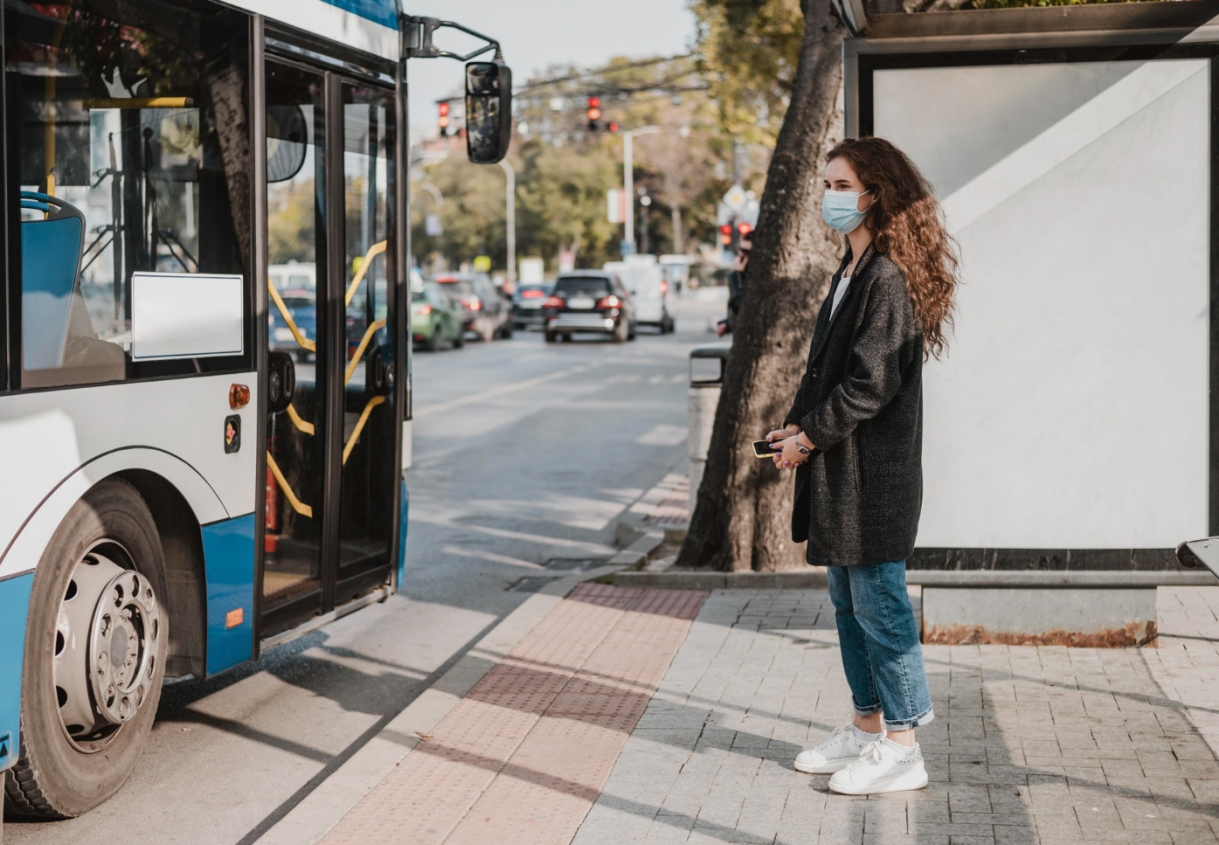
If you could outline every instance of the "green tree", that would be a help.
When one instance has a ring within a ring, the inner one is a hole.
[[[521,155],[524,167],[518,178],[518,254],[540,255],[556,262],[560,250],[575,253],[578,266],[594,267],[617,257],[618,226],[608,222],[606,211],[606,192],[619,184],[621,171],[604,148],[607,144],[604,140],[591,144],[591,151],[568,145],[560,147],[535,140],[522,144]]]
[[[804,18],[798,0],[692,0],[691,7],[699,21],[698,37],[700,50],[699,69],[707,81],[711,100],[717,104],[720,122],[727,133],[741,140],[773,145],[781,126],[793,91],[804,30]]]
[[[505,175],[500,167],[471,164],[463,153],[450,155],[429,170],[427,180],[439,189],[445,201],[438,208],[417,189],[412,207],[412,243],[416,259],[426,267],[436,255],[444,256],[452,268],[471,261],[478,255],[489,255],[496,267],[503,268],[506,262],[505,194]],[[439,215],[444,233],[436,237],[427,236],[424,228],[425,212]]]

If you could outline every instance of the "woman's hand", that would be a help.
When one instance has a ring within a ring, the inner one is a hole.
[[[782,441],[782,451],[776,453],[772,460],[777,467],[783,469],[794,469],[809,458],[809,454],[801,451],[797,446],[801,443],[802,433],[799,433]],[[810,449],[814,447],[809,443],[804,445]]]
[[[765,439],[769,442],[774,442],[778,440],[784,440],[788,438],[799,434],[801,430],[797,424],[790,424],[784,428],[768,433]]]

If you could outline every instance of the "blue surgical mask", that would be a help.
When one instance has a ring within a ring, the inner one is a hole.
[[[844,234],[850,233],[860,225],[865,217],[866,211],[858,211],[859,198],[871,191],[866,191],[862,193],[826,190],[824,196],[822,207],[823,219],[832,228]]]

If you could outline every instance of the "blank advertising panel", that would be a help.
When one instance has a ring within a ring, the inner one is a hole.
[[[1094,549],[1166,548],[1208,533],[1210,138],[1209,59],[875,70],[873,78],[873,130],[908,152],[934,185],[961,251],[963,281],[948,355],[925,367],[924,508],[917,545],[925,548]]]

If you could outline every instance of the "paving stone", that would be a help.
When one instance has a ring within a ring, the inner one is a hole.
[[[699,842],[789,845],[1054,845],[1084,842],[1136,842],[1142,845],[1219,845],[1219,615],[1219,588],[1161,589],[1158,648],[1108,650],[1017,646],[928,646],[924,651],[937,720],[918,732],[932,783],[919,792],[865,797],[830,794],[826,777],[795,773],[791,760],[852,716],[830,604],[825,590],[747,590],[694,594],[599,586],[563,602],[493,669],[401,764],[330,834],[325,843],[574,843]]]

